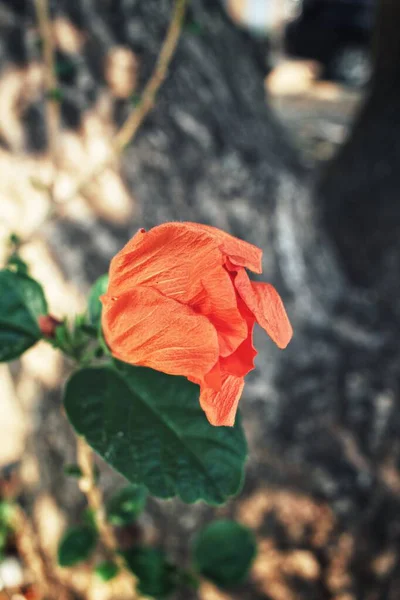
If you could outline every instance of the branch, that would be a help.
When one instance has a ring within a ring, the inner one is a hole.
[[[153,107],[159,90],[168,73],[168,69],[175,52],[179,39],[181,31],[187,3],[187,0],[176,0],[173,15],[164,41],[157,60],[155,68],[150,78],[143,91],[139,105],[135,107],[122,126],[116,135],[112,143],[112,150],[108,158],[94,169],[89,175],[79,182],[74,191],[67,198],[62,201],[63,204],[74,198],[81,192],[95,179],[99,176],[115,157],[120,155],[127,146],[134,138],[138,130],[146,117]]]
[[[137,579],[129,569],[118,550],[118,543],[115,535],[113,529],[107,521],[102,494],[95,481],[93,466],[93,454],[90,448],[83,438],[78,435],[77,448],[77,461],[83,475],[80,481],[80,489],[85,494],[89,507],[93,510],[100,539],[107,550],[112,560],[116,563],[120,570],[128,575],[133,585],[132,590],[132,600],[140,600],[141,596],[137,593]]]
[[[15,505],[14,510],[13,526],[15,531],[16,545],[20,555],[33,576],[35,583],[39,588],[45,598],[57,598],[57,600],[66,600],[69,596],[66,589],[62,585],[55,576],[51,566],[40,546],[36,533],[29,519],[21,507]]]
[[[48,0],[35,0],[35,5],[40,35],[43,46],[43,58],[45,71],[46,113],[46,117],[50,155],[54,170],[57,162],[58,135],[60,120],[60,109],[59,100],[56,95],[58,85],[54,57],[54,49],[53,36],[49,14]]]
[[[176,49],[182,27],[186,6],[186,0],[177,0],[171,22],[157,61],[154,71],[143,92],[140,103],[127,119],[115,137],[113,145],[116,152],[119,153],[130,143],[135,136],[140,126],[153,107],[156,96],[167,75],[168,69]]]
[[[154,105],[157,94],[168,73],[168,69],[174,55],[179,39],[188,0],[176,0],[173,14],[153,72],[143,91],[139,105],[134,108],[114,138],[109,156],[78,183],[72,193],[64,198],[54,198],[54,178],[50,186],[43,184],[48,194],[51,203],[46,216],[37,229],[24,239],[25,243],[33,238],[38,234],[45,223],[58,216],[63,206],[78,195],[109,166],[115,157],[120,155],[126,147],[134,138],[140,126]],[[35,0],[37,16],[44,47],[44,58],[46,73],[46,84],[47,120],[49,135],[50,152],[54,167],[57,163],[57,138],[59,129],[60,115],[59,103],[53,94],[57,89],[57,79],[55,70],[53,41],[48,12],[48,0]]]

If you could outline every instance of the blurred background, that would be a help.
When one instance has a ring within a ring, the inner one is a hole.
[[[264,279],[275,284],[285,301],[296,335],[284,354],[259,335],[257,369],[249,376],[241,406],[250,452],[243,492],[221,509],[152,500],[129,536],[163,546],[180,563],[187,561],[187,541],[200,525],[217,516],[231,516],[255,530],[260,547],[248,583],[228,594],[203,583],[197,593],[186,590],[176,599],[331,600],[397,600],[400,596],[400,419],[399,400],[400,146],[400,4],[395,0],[190,0],[177,49],[153,108],[123,149],[115,150],[115,138],[140,104],[141,94],[154,69],[172,13],[172,0],[54,0],[49,3],[50,20],[44,30],[37,26],[41,0],[0,0],[0,258],[4,264],[12,232],[21,238],[21,254],[45,289],[53,316],[61,318],[82,312],[90,285],[108,269],[109,260],[139,227],[149,228],[166,220],[188,220],[213,224],[264,248]],[[83,566],[72,573],[56,566],[56,548],[63,528],[77,519],[85,504],[76,482],[65,476],[64,465],[75,462],[75,440],[61,409],[62,384],[71,369],[49,345],[41,343],[14,363],[0,366],[0,499],[16,499],[28,516],[27,537],[35,542],[33,554],[19,534],[0,529],[0,598],[43,598],[33,555],[41,555],[54,598],[130,598],[126,591],[96,583]],[[99,461],[105,496],[122,480]],[[46,35],[54,45],[54,79],[43,57]]]

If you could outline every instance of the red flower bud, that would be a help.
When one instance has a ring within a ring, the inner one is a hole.
[[[56,328],[62,324],[62,321],[60,321],[51,315],[41,315],[38,319],[38,324],[40,329],[43,336],[51,339],[55,337],[55,332]]]

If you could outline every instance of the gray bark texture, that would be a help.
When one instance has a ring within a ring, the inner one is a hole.
[[[399,400],[400,355],[398,337],[400,323],[399,292],[399,105],[398,64],[393,86],[378,77],[349,142],[323,174],[307,173],[291,146],[289,136],[266,102],[264,84],[266,67],[261,45],[233,25],[215,0],[192,0],[188,20],[197,22],[198,34],[186,27],[154,110],[144,123],[134,144],[122,155],[124,176],[140,210],[134,221],[121,228],[96,220],[84,226],[63,220],[43,231],[66,275],[84,291],[96,277],[106,271],[111,256],[140,227],[150,227],[167,220],[189,220],[213,224],[264,248],[264,279],[274,283],[285,300],[295,333],[287,350],[281,353],[261,334],[256,341],[259,352],[257,370],[248,377],[241,406],[250,449],[244,492],[219,513],[238,516],[242,505],[262,491],[267,495],[306,499],[321,511],[315,521],[304,523],[296,533],[286,525],[277,505],[272,503],[255,527],[261,540],[271,542],[277,555],[287,558],[291,552],[306,552],[317,566],[314,577],[294,573],[280,575],[285,597],[252,581],[229,597],[245,599],[396,600],[400,595]],[[54,13],[66,14],[88,37],[74,74],[62,81],[64,127],[77,127],[82,114],[92,105],[103,84],[102,60],[113,44],[129,45],[139,58],[141,86],[151,73],[172,10],[169,0],[61,0],[53,4]],[[73,437],[60,412],[60,390],[46,390],[41,401],[30,450],[40,456],[43,485],[64,509],[74,511],[80,496],[62,474],[62,465],[73,457]],[[159,532],[160,542],[179,560],[186,561],[188,537],[216,512],[201,505],[186,508],[178,502],[153,502],[147,517]],[[5,64],[30,60],[33,51],[28,33],[34,21],[30,3],[1,1],[1,62]],[[25,112],[29,151],[39,151],[46,147],[40,100]],[[317,541],[324,510],[332,515],[332,525],[322,543]],[[115,101],[115,120],[120,123],[131,107],[128,102]],[[333,581],[334,561],[343,561],[342,579]],[[396,37],[400,23],[396,6]],[[390,1],[381,3],[390,13]],[[181,598],[191,598],[187,590]]]

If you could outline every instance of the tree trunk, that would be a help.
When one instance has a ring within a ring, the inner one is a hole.
[[[351,137],[328,168],[321,180],[319,191],[323,205],[322,209],[324,224],[337,248],[342,267],[350,279],[356,284],[381,290],[382,302],[392,303],[387,296],[395,291],[400,257],[398,241],[400,221],[400,206],[397,195],[400,184],[400,172],[398,168],[400,156],[400,143],[398,136],[400,121],[398,106],[400,101],[400,43],[398,33],[400,21],[400,5],[392,0],[381,0],[378,9],[376,33],[373,46],[374,64],[375,68],[371,87],[364,106],[357,118]]]
[[[260,335],[258,369],[249,377],[241,407],[251,450],[244,493],[225,510],[254,525],[263,541],[253,582],[231,598],[288,598],[309,599],[348,598],[395,599],[400,585],[398,556],[400,539],[398,386],[399,374],[397,283],[398,263],[397,224],[399,213],[397,195],[400,173],[397,167],[399,122],[397,81],[392,64],[378,48],[378,73],[369,99],[348,142],[315,189],[264,97],[265,66],[257,43],[233,25],[215,0],[192,0],[189,20],[196,22],[198,33],[187,27],[156,106],[123,158],[123,171],[137,207],[137,216],[127,225],[116,228],[99,219],[84,224],[67,219],[47,228],[46,236],[64,272],[83,289],[106,269],[112,254],[139,226],[150,227],[166,220],[190,220],[211,223],[264,248],[264,278],[274,283],[285,299],[295,332],[293,341],[283,354]],[[171,12],[171,2],[158,0],[65,2],[56,3],[56,11],[63,12],[85,32],[87,41],[71,81],[63,81],[64,98],[63,113],[66,126],[79,121],[103,91],[103,67],[106,54],[114,44],[130,46],[138,58],[141,87],[150,74]],[[78,496],[59,474],[66,454],[72,455],[72,437],[53,394],[45,394],[38,409],[40,419],[30,448],[39,455],[43,487],[72,512]],[[211,509],[153,502],[149,514],[163,544],[181,558],[186,556],[188,534],[213,513]],[[13,61],[26,40],[24,29],[19,30],[21,43],[11,36],[6,58]],[[32,104],[26,115],[28,133],[37,125],[39,105]],[[118,123],[131,107],[128,102],[114,101],[115,118]],[[389,23],[387,38],[399,23],[400,14]],[[382,0],[382,20],[389,9],[394,2]],[[17,5],[3,2],[7,14],[14,15]],[[360,291],[356,284],[369,285],[369,293]],[[276,565],[272,576],[267,567],[272,559]]]

